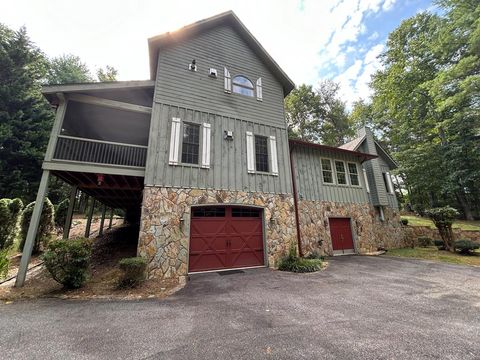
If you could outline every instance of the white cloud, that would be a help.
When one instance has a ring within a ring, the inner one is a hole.
[[[367,40],[372,41],[376,40],[379,36],[379,33],[376,31],[370,35]]]
[[[384,11],[388,11],[394,7],[396,0],[385,0],[385,1],[382,6],[382,10]]]

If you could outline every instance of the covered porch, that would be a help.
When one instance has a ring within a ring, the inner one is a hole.
[[[134,222],[139,219],[142,200],[142,196],[154,87],[154,81],[119,82],[63,85],[45,87],[42,92],[56,110],[56,116],[42,167],[43,171],[15,285],[23,287],[34,241],[38,228],[44,200],[48,194],[48,186],[52,175],[71,185],[70,200],[64,228],[63,238],[68,238],[72,222],[73,213],[80,191],[93,199],[90,204],[85,232],[87,238],[90,234],[90,227],[94,208],[99,206],[102,210],[100,232],[103,231],[104,223],[108,210],[112,214],[114,209],[122,209],[125,213],[126,221]]]

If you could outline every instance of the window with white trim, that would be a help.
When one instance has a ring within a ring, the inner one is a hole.
[[[392,194],[394,193],[393,183],[390,176],[389,172],[383,172],[382,174],[385,186],[387,193]]]
[[[347,163],[350,182],[350,184],[353,186],[358,186],[360,185],[359,180],[359,178],[357,166],[355,163]]]
[[[180,118],[172,118],[170,142],[169,159],[169,165],[179,165],[186,164],[201,165],[202,168],[210,168],[210,159],[211,127],[209,123],[198,124],[185,122],[182,122]]]
[[[233,93],[235,93],[247,96],[253,97],[254,95],[254,87],[251,81],[246,77],[242,75],[238,75],[233,78],[232,83],[232,89]]]
[[[255,159],[256,171],[265,172],[269,172],[269,167],[268,144],[268,137],[255,135]]]
[[[333,171],[331,161],[330,159],[321,159],[321,163],[323,182],[325,183],[332,184],[334,183],[333,178]]]
[[[342,185],[346,185],[347,183],[347,179],[346,174],[345,165],[343,161],[339,161],[335,160],[335,170],[336,174],[337,184]]]
[[[199,164],[200,133],[200,125],[188,123],[184,123],[183,126],[182,154],[182,163],[193,164]]]

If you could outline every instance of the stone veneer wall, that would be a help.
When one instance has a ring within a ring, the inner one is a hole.
[[[354,242],[358,253],[365,253],[375,251],[379,248],[396,248],[406,246],[406,235],[404,226],[401,225],[399,213],[391,208],[385,208],[384,213],[385,221],[380,221],[374,208],[370,204],[340,203],[324,201],[311,201],[301,200],[299,203],[299,214],[302,245],[305,255],[315,251],[323,255],[333,255],[333,251],[328,218],[331,217],[348,217],[352,219],[352,228],[354,236]]]
[[[441,240],[440,235],[437,228],[431,228],[427,226],[407,226],[407,234],[409,240],[409,244],[416,240],[420,237],[426,237],[430,238],[434,240]],[[480,231],[468,230],[463,230],[454,228],[453,231],[456,240],[464,239],[468,239],[475,242],[480,243]]]
[[[293,194],[284,194],[251,193],[236,191],[189,189],[157,187],[145,187],[143,197],[142,212],[138,248],[138,255],[146,258],[148,263],[148,272],[149,278],[154,277],[164,279],[177,279],[180,283],[184,283],[188,274],[189,240],[190,215],[191,205],[210,204],[252,205],[264,207],[264,219],[265,223],[268,265],[275,268],[280,258],[287,252],[291,242],[296,243],[297,239],[294,211]]]

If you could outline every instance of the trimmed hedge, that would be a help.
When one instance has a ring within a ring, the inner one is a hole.
[[[51,235],[54,230],[54,221],[55,213],[54,208],[50,200],[46,197],[44,204],[40,220],[37,236],[35,240],[32,252],[37,254],[41,250],[46,248],[51,238]],[[30,222],[33,211],[35,205],[35,201],[26,206],[22,214],[21,229],[21,240],[19,249],[22,251],[24,246]]]
[[[47,249],[42,257],[46,267],[53,279],[62,284],[67,288],[79,288],[87,281],[92,249],[91,242],[87,239],[82,238],[73,240],[58,240],[49,244]]]
[[[146,273],[147,263],[145,259],[141,257],[133,257],[131,258],[124,258],[119,262],[119,266],[122,271],[122,275],[119,282],[119,286],[124,288],[129,287],[133,287],[137,286],[146,279]]]
[[[12,200],[5,198],[0,200],[0,250],[8,248],[14,243],[16,238],[18,234],[18,225],[22,210],[23,204],[21,200],[17,198]]]
[[[408,225],[409,221],[408,219],[404,218],[403,217],[400,221],[402,225],[406,225],[404,226]]]
[[[443,241],[444,240],[434,240],[434,244],[438,249],[439,250],[445,250],[445,245]]]
[[[418,237],[417,240],[417,245],[420,247],[427,247],[432,245],[433,243],[432,239],[428,237]]]
[[[480,248],[480,245],[468,239],[464,239],[456,241],[455,240],[454,246],[456,251],[457,251],[461,254],[468,255],[473,253],[473,251]]]

